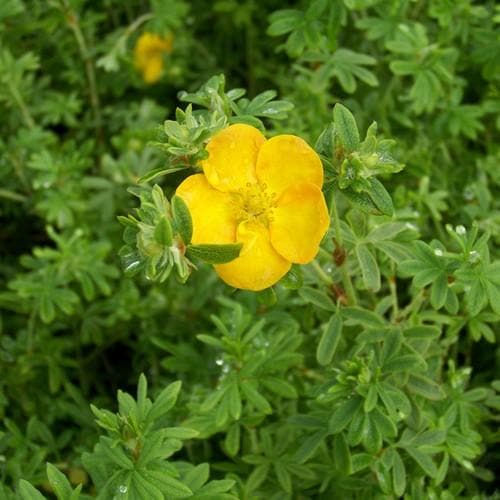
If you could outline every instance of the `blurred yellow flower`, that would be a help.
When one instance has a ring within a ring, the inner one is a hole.
[[[173,39],[172,34],[164,37],[149,32],[145,32],[137,40],[134,51],[134,65],[142,74],[144,81],[148,83],[154,83],[159,80],[162,72],[164,63],[163,54],[170,54],[172,50]]]
[[[193,221],[193,244],[223,244],[239,242],[243,244],[240,256],[232,262],[215,266],[215,270],[226,283],[236,288],[258,291],[275,284],[289,271],[292,263],[304,264],[310,262],[318,252],[320,241],[329,227],[329,215],[321,189],[323,181],[323,170],[320,158],[304,140],[294,135],[280,135],[267,140],[257,128],[243,124],[235,124],[226,128],[211,138],[207,146],[209,157],[201,162],[204,173],[192,175],[183,181],[176,191],[189,207]]]

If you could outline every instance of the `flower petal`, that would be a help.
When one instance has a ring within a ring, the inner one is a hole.
[[[279,135],[270,139],[261,147],[256,164],[256,175],[260,182],[266,184],[269,190],[280,195],[289,185],[306,182],[311,183],[321,188],[323,183],[323,169],[321,161],[316,152],[302,139],[293,135]]]
[[[257,129],[251,126],[243,124],[234,124],[224,129],[212,137],[207,146],[209,157],[200,162],[209,183],[215,188],[221,191],[235,191],[246,186],[247,182],[253,183],[257,181],[255,173],[255,166],[259,150],[266,140],[262,133]]]
[[[197,244],[203,243],[222,244],[235,242],[237,224],[230,195],[216,190],[208,183],[204,174],[196,174],[190,176],[183,181],[176,190],[176,194],[180,196],[186,203],[190,211],[193,224],[193,230],[192,243]]]
[[[269,230],[260,224],[244,222],[238,226],[237,235],[237,241],[242,242],[243,246],[239,257],[230,263],[215,266],[216,271],[227,284],[236,288],[257,291],[270,287],[285,275],[292,265],[277,253],[273,248],[269,240]]]
[[[150,57],[143,67],[143,78],[146,83],[155,83],[160,79],[163,68],[163,60],[161,56],[154,56]]]
[[[303,264],[310,262],[318,252],[320,243],[329,226],[329,215],[322,191],[316,185],[308,183],[302,183],[290,186],[282,194],[277,201],[277,206],[274,210],[270,226],[271,243],[277,252],[286,259],[292,262]]]

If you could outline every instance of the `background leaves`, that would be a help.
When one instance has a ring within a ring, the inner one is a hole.
[[[8,500],[50,498],[243,498],[488,498],[497,495],[499,382],[497,349],[500,295],[498,248],[500,230],[498,9],[492,1],[319,0],[293,2],[176,0],[140,2],[54,0],[50,2],[0,1],[0,451],[0,498]],[[175,240],[189,245],[193,228],[174,190],[206,155],[205,144],[222,127],[239,121],[258,127],[270,135],[296,133],[316,147],[325,168],[325,192],[333,223],[316,259],[308,266],[294,267],[281,283],[259,295],[229,290],[200,259],[187,262],[168,253]],[[146,86],[133,64],[134,43],[145,30],[173,37],[172,52],[165,56],[161,81]]]

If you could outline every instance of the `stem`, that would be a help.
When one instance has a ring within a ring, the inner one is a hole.
[[[21,112],[24,121],[28,128],[33,129],[35,128],[35,123],[27,106],[22,96],[18,90],[11,82],[7,82],[8,87],[10,92],[12,96],[19,108]]]
[[[7,190],[0,188],[0,198],[5,198],[9,199],[13,201],[21,202],[21,203],[26,201],[27,197],[23,195]]]
[[[318,260],[314,260],[310,263],[318,275],[323,281],[329,285],[333,285],[333,281],[331,277],[327,275],[320,265],[317,261]]]
[[[399,315],[399,309],[397,293],[397,289],[395,268],[394,261],[391,264],[391,275],[388,280],[391,295],[393,304],[392,320],[394,321]]]
[[[132,23],[127,27],[123,35],[122,36],[126,38],[128,38],[140,25],[149,20],[153,18],[153,14],[151,13],[147,13],[140,16]]]
[[[435,226],[440,240],[444,243],[447,241],[447,237],[445,234],[440,222],[436,216],[434,215],[432,211],[430,211],[431,218]]]
[[[36,311],[37,310],[33,309],[29,317],[27,327],[28,338],[27,341],[27,353],[31,356],[33,352],[34,342],[34,334],[36,319]]]
[[[86,73],[89,89],[89,96],[90,102],[93,112],[97,138],[98,143],[102,143],[103,139],[102,134],[102,122],[100,108],[100,103],[94,67],[94,62],[87,45],[76,14],[75,12],[70,11],[66,0],[61,0],[62,4],[64,8],[68,25],[72,31],[77,42],[82,59],[84,60]]]
[[[400,319],[405,319],[413,313],[416,314],[419,310],[421,306],[425,299],[424,296],[425,292],[426,291],[422,290],[416,294],[408,305],[401,311],[400,315]]]
[[[345,258],[339,267],[341,272],[342,282],[350,304],[355,306],[357,303],[357,299],[355,290],[353,286],[352,281],[347,268],[347,258]],[[335,236],[336,243],[339,248],[343,250],[343,239],[340,224],[340,220],[338,214],[334,192],[332,192],[330,214],[334,224]]]

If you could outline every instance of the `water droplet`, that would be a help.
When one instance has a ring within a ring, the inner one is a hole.
[[[134,269],[140,265],[140,261],[133,261],[126,265],[125,270],[127,272],[134,270]]]
[[[474,250],[470,252],[469,253],[469,262],[473,263],[477,263],[480,259],[480,255],[478,251]]]
[[[127,486],[123,485],[121,485],[118,487],[118,491],[123,494],[127,493],[128,489]]]
[[[434,250],[434,254],[439,257],[443,256],[443,251],[440,249],[438,248]]]
[[[412,230],[416,231],[417,230],[418,230],[417,226],[414,224],[407,222],[405,225],[406,228]]]
[[[226,374],[227,373],[230,371],[230,368],[228,364],[224,364],[222,368],[222,372]]]
[[[466,233],[466,228],[462,225],[457,225],[455,229],[456,233],[459,235],[465,235]]]
[[[222,366],[224,363],[223,359],[219,358],[215,360],[215,362],[218,366]]]

